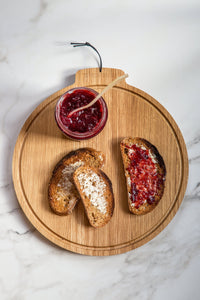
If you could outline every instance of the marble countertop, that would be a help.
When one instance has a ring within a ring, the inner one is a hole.
[[[161,300],[176,299],[199,299],[200,289],[199,283],[200,271],[200,183],[199,171],[200,163],[200,124],[199,120],[200,104],[199,98],[200,64],[200,43],[199,39],[200,25],[200,3],[196,0],[133,1],[129,0],[93,1],[36,0],[0,1],[0,153],[1,157],[0,182],[0,300],[43,299],[120,299]],[[70,41],[87,41],[95,45],[103,57],[103,66],[122,69],[129,74],[127,82],[146,92],[158,100],[172,115],[180,128],[186,142],[189,159],[189,179],[186,194],[178,212],[172,221],[157,237],[138,249],[119,255],[108,257],[91,257],[75,254],[61,249],[44,238],[29,222],[19,206],[12,183],[12,155],[16,140],[22,126],[27,117],[38,104],[54,92],[73,83],[76,71],[84,68],[97,67],[98,60],[94,52],[89,48],[75,49],[70,46]]]

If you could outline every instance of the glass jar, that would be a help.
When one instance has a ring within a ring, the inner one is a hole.
[[[108,111],[106,103],[102,97],[95,102],[92,106],[83,110],[76,112],[69,117],[69,113],[79,107],[84,106],[91,102],[98,94],[95,90],[89,88],[83,87],[78,87],[69,90],[61,96],[56,105],[55,110],[55,119],[58,126],[63,133],[68,137],[72,139],[78,140],[82,140],[91,138],[95,136],[101,132],[105,125],[107,120],[108,115]]]

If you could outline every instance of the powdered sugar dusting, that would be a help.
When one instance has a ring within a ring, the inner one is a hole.
[[[155,163],[156,165],[157,162],[156,155],[154,154],[150,151],[149,150],[149,155],[151,158],[154,164]]]
[[[131,180],[129,176],[127,174],[127,181],[128,187],[131,187]],[[126,173],[128,173],[127,170]]]
[[[102,153],[100,153],[99,156],[99,160],[103,162],[104,159]]]
[[[58,192],[57,197],[58,200],[71,196],[72,188],[74,189],[73,176],[74,171],[79,167],[84,165],[84,162],[80,160],[72,164],[70,164],[64,167],[62,171],[62,175],[57,185],[59,188]],[[74,193],[74,190],[73,191]]]
[[[91,203],[102,213],[105,214],[107,211],[107,203],[105,199],[104,194],[106,187],[106,185],[103,180],[99,175],[94,172],[90,170],[91,171],[86,174],[87,173],[80,173],[77,177],[78,180],[81,187],[84,191],[85,195],[89,198]]]

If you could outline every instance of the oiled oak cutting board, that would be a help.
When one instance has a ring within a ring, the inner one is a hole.
[[[88,255],[108,255],[119,254],[131,250],[144,244],[150,240],[163,230],[175,215],[182,201],[186,189],[188,174],[188,161],[186,147],[181,132],[172,117],[161,104],[144,92],[129,85],[124,81],[120,82],[103,96],[108,106],[108,121],[103,131],[92,139],[79,142],[67,139],[59,130],[54,119],[54,109],[57,101],[62,94],[71,88],[84,86],[92,88],[99,92],[114,79],[124,74],[122,70],[105,68],[101,72],[96,68],[80,70],[76,74],[75,83],[55,93],[40,104],[27,119],[18,137],[13,156],[13,181],[18,200],[26,216],[41,234],[57,245],[71,251]],[[90,226],[81,201],[75,208],[72,214],[68,216],[57,216],[50,210],[47,197],[48,185],[54,167],[60,159],[70,151],[84,147],[90,147],[104,152],[106,156],[104,171],[112,181],[115,198],[115,209],[111,221],[103,228],[95,229]],[[128,209],[126,187],[119,144],[122,139],[129,136],[145,138],[157,147],[165,162],[167,174],[164,195],[157,207],[151,212],[143,216],[137,216],[130,213]]]

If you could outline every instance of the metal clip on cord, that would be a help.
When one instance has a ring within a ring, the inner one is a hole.
[[[95,51],[98,55],[100,60],[99,69],[100,73],[102,70],[102,60],[100,54],[96,48],[94,46],[87,42],[83,43],[71,42],[71,45],[73,45],[73,47],[88,46],[92,48],[94,51],[95,49]]]

